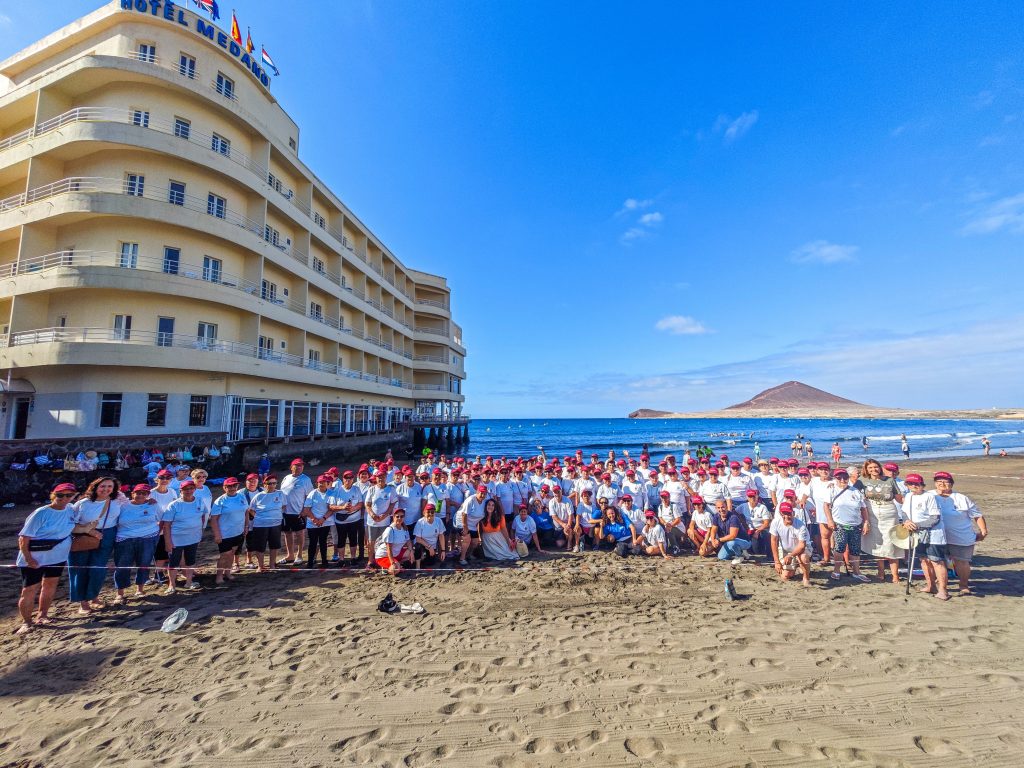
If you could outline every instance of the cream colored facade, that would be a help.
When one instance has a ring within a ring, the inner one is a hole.
[[[405,267],[298,158],[299,130],[258,77],[200,16],[183,4],[117,0],[0,63],[0,429],[5,439],[222,432],[231,440],[386,429],[416,414],[461,417],[465,350],[450,311],[450,291],[444,278]]]

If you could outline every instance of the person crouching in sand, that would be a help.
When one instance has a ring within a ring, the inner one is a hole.
[[[664,559],[670,559],[666,549],[666,536],[665,531],[660,524],[657,515],[654,511],[649,510],[645,514],[645,523],[643,528],[633,539],[633,553],[639,555],[660,556]]]
[[[404,524],[405,516],[405,510],[398,509],[392,513],[392,522],[377,539],[375,550],[375,561],[378,566],[394,576],[398,576],[403,570],[402,561],[411,566],[413,560],[409,533]]]
[[[706,509],[703,498],[695,494],[691,499],[693,506],[693,511],[687,531],[687,536],[701,557],[711,557],[717,555],[717,547],[713,544],[709,531],[713,524],[713,517],[711,512]]]
[[[799,567],[803,575],[803,586],[810,586],[810,556],[811,536],[806,524],[802,520],[795,518],[792,505],[786,501],[779,505],[779,517],[773,521],[769,529],[771,546],[775,569],[783,581],[788,581]]]

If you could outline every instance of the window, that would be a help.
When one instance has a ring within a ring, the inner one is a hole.
[[[112,336],[113,340],[122,341],[130,341],[132,324],[132,315],[114,315],[112,326],[113,331]]]
[[[67,315],[61,315],[58,320],[58,327],[63,328],[67,326]],[[7,333],[7,327],[6,325],[4,333]]]
[[[215,91],[229,99],[235,99],[234,95],[235,85],[233,80],[222,73],[218,72],[216,80]]]
[[[181,53],[179,59],[179,73],[183,76],[189,79],[195,79],[196,75],[196,59],[188,54]]]
[[[197,340],[203,345],[207,345],[215,343],[217,338],[217,324],[200,321],[197,327]]]
[[[297,143],[295,139],[296,138],[290,137],[288,141],[289,145],[289,148],[293,150],[293,151],[297,150]]]
[[[167,395],[150,393],[148,400],[146,424],[147,427],[162,427],[166,425],[167,402]]]
[[[260,335],[258,343],[258,349],[259,357],[263,359],[267,359],[271,358],[273,354],[274,342],[272,338]]]
[[[186,185],[181,182],[171,181],[169,185],[169,193],[168,202],[174,205],[184,206]]]
[[[319,258],[314,256],[312,259],[312,264],[313,270],[323,275],[325,271],[325,264],[323,260]]]
[[[261,285],[261,298],[270,301],[277,301],[277,288],[276,284],[267,280],[262,280]]]
[[[119,428],[121,419],[122,397],[122,393],[105,393],[101,395],[100,406],[100,421],[99,426],[102,428]]]
[[[131,112],[131,121],[132,125],[140,127],[148,128],[149,126],[150,113],[148,111],[133,109]]]
[[[119,267],[124,268],[134,269],[137,268],[139,250],[139,243],[122,242],[120,249],[120,254]]]
[[[173,345],[173,340],[175,319],[168,317],[158,317],[157,346],[165,347],[169,347]]]
[[[156,48],[154,44],[150,43],[140,43],[138,46],[138,59],[143,62],[152,63],[156,63]]]
[[[275,246],[279,246],[280,242],[280,232],[269,225],[265,225],[264,240]]]
[[[227,139],[215,133],[213,133],[211,141],[211,149],[215,152],[230,157],[230,141]]]
[[[311,349],[308,352],[308,359],[310,367],[319,367],[320,359],[320,351]]]
[[[325,217],[318,212],[314,211],[313,214],[313,219],[316,225],[323,229],[326,229],[326,221]]]
[[[125,194],[132,196],[142,197],[144,194],[145,177],[143,175],[130,173],[125,175]]]
[[[268,171],[268,185],[274,189],[278,192],[282,192],[282,185],[280,180],[272,173]]]
[[[222,260],[208,256],[204,256],[203,263],[202,279],[211,282],[220,282],[222,275]]]
[[[227,203],[225,199],[212,193],[208,193],[208,206],[207,213],[212,216],[223,219],[226,218]]]
[[[177,275],[179,271],[180,259],[180,249],[165,246],[162,270],[164,273]]]
[[[180,138],[187,140],[190,138],[191,123],[187,120],[176,116],[174,127],[174,136]]]
[[[210,396],[192,395],[190,400],[189,415],[189,427],[206,427],[208,423],[210,404]]]
[[[315,302],[310,302],[310,317],[318,321],[323,321],[323,306]]]

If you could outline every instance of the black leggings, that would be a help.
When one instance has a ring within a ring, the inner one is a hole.
[[[361,519],[356,521],[347,523],[336,523],[337,542],[336,549],[341,552],[347,544],[350,552],[355,552],[358,546],[358,556],[361,560],[364,556],[365,546],[365,522]]]
[[[326,527],[312,528],[307,529],[308,552],[307,559],[307,566],[313,567],[317,550],[319,549],[320,556],[323,567],[327,567],[328,562],[327,557],[327,553],[330,529]]]

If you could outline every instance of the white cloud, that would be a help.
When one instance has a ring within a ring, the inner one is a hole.
[[[653,226],[662,222],[664,218],[660,212],[653,212],[642,215],[639,220],[640,224],[647,226]]]
[[[972,218],[961,230],[961,234],[989,234],[1004,229],[1014,232],[1024,232],[1024,193],[997,200],[974,214]]]
[[[7,27],[11,25],[12,21],[11,17],[5,14],[0,13],[0,27]]]
[[[747,133],[757,122],[759,118],[759,113],[756,109],[743,113],[735,119],[723,114],[719,116],[715,123],[714,130],[723,134],[723,142],[727,144],[731,143],[737,140]]]
[[[804,264],[810,263],[831,264],[854,260],[855,253],[860,249],[856,246],[835,244],[824,240],[817,240],[806,243],[793,251],[790,257],[792,262]]]
[[[655,324],[655,328],[660,331],[665,331],[673,335],[696,335],[703,334],[708,332],[706,328],[702,323],[691,317],[676,315],[663,317]]]
[[[624,243],[628,243],[646,237],[650,233],[646,229],[639,227],[633,227],[624,232],[620,239]]]
[[[653,205],[654,201],[653,199],[641,199],[629,198],[624,201],[621,209],[615,215],[620,216],[628,213],[645,209]]]

